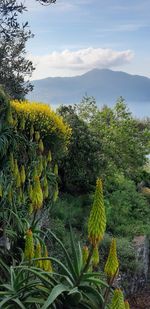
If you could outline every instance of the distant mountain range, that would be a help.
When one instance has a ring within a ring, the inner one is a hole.
[[[111,105],[116,102],[117,98],[121,95],[123,97],[133,113],[138,116],[150,116],[150,78],[145,77],[137,75],[132,75],[122,72],[114,71],[107,69],[94,69],[80,76],[70,77],[51,77],[39,80],[33,81],[34,89],[28,96],[29,100],[41,102],[48,103],[54,107],[54,105],[67,104],[71,104],[76,103],[81,101],[82,97],[86,94],[89,96],[94,96],[99,106],[104,104]]]

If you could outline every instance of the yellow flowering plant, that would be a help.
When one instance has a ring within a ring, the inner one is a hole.
[[[17,129],[19,130],[23,129],[20,123],[22,123],[22,119],[24,119],[24,125],[23,127],[24,133],[28,134],[33,141],[35,140],[39,144],[39,148],[42,153],[45,147],[51,149],[55,152],[55,157],[59,157],[65,151],[69,141],[71,135],[71,131],[70,127],[63,122],[62,118],[53,111],[50,106],[45,104],[34,102],[14,100],[10,102],[11,110],[11,114],[13,118],[17,117],[18,121],[17,122]],[[56,151],[57,148],[57,153]],[[59,148],[59,153],[58,151]]]

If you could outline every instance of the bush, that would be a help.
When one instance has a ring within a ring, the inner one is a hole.
[[[116,235],[125,236],[129,237],[140,234],[150,233],[149,222],[150,210],[149,206],[148,201],[142,194],[137,191],[134,182],[125,178],[122,174],[118,175],[115,175],[111,185],[108,182],[108,189],[110,193],[107,193],[106,204],[107,217],[108,221],[107,230]]]
[[[19,101],[15,100],[11,102],[11,106],[14,119],[15,125],[20,132],[21,129],[25,135],[30,136],[31,126],[33,127],[33,132],[39,132],[42,139],[46,148],[51,149],[54,157],[58,159],[66,149],[70,137],[71,131],[68,125],[65,124],[60,116],[56,115],[56,113],[52,110],[50,106],[43,104],[25,101]]]
[[[92,195],[73,196],[69,194],[63,194],[57,201],[54,208],[52,210],[52,215],[54,219],[59,218],[67,228],[71,223],[72,227],[73,227],[83,232],[85,228],[84,224],[87,218],[90,206],[91,206],[92,200]]]

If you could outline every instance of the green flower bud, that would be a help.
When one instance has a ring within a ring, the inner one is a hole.
[[[105,211],[103,194],[102,183],[101,179],[98,179],[96,184],[96,188],[93,205],[91,210],[89,219],[88,224],[88,237],[90,242],[94,247],[99,244],[99,242],[103,239],[106,227],[106,218]]]

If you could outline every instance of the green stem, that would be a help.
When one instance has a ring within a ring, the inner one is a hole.
[[[113,277],[111,278],[110,279],[108,283],[109,285],[109,287],[107,287],[104,295],[104,301],[105,299],[102,309],[105,309],[105,306],[107,302],[110,291],[113,283],[115,279],[118,272],[118,267]]]
[[[82,270],[78,279],[75,285],[76,286],[78,286],[81,280],[84,273],[87,272],[88,269],[90,264],[94,249],[94,246],[92,245],[89,253],[88,258],[85,265]]]

